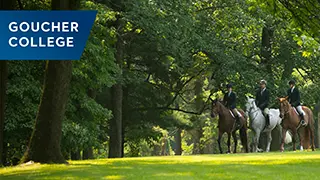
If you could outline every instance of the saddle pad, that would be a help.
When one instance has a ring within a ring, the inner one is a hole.
[[[235,118],[235,117],[231,110],[229,110],[229,111],[233,118]]]
[[[293,107],[294,112],[299,116],[299,114],[297,110],[295,110],[297,109]]]
[[[229,110],[229,111],[233,118],[235,118],[235,117],[231,110]],[[238,116],[241,117],[242,117],[242,115],[239,111],[238,113]]]

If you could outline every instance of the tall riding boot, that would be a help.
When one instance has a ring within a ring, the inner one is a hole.
[[[303,127],[307,126],[307,125],[304,119],[304,115],[302,114],[300,114],[301,120],[300,122],[302,126],[305,126]]]
[[[266,122],[266,126],[267,128],[270,124],[270,120],[269,115],[267,115],[265,116]]]

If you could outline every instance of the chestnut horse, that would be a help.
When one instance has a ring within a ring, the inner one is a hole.
[[[292,132],[293,151],[295,151],[296,150],[295,139],[297,133],[297,131],[300,139],[300,150],[303,150],[303,143],[304,139],[305,141],[310,140],[309,136],[311,136],[311,147],[313,152],[315,147],[314,142],[314,123],[313,114],[311,110],[308,107],[304,106],[302,107],[306,114],[304,117],[305,121],[306,121],[307,125],[304,129],[304,135],[300,135],[300,118],[293,107],[289,103],[286,98],[278,98],[278,99],[280,103],[280,116],[283,120],[282,121],[282,139],[280,149],[281,152],[285,151],[284,150],[284,142],[286,135],[287,130],[291,130]],[[308,148],[310,147],[306,147],[304,148]],[[308,144],[310,143],[305,143]]]
[[[233,153],[236,153],[237,145],[237,140],[236,131],[239,130],[240,132],[240,139],[242,144],[245,149],[245,152],[248,153],[247,134],[247,122],[246,120],[247,118],[243,110],[239,109],[238,110],[242,115],[241,120],[241,124],[240,128],[236,128],[235,121],[235,119],[228,108],[225,107],[222,103],[217,100],[212,100],[212,108],[211,115],[213,118],[217,115],[219,116],[218,125],[218,140],[219,150],[222,155],[223,151],[222,153],[221,142],[221,138],[224,133],[228,133],[228,139],[227,143],[228,149],[227,153],[230,153],[230,145],[231,133],[234,140],[234,149]]]

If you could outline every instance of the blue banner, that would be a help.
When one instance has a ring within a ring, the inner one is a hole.
[[[80,10],[78,11],[0,11],[0,60],[79,60],[83,52],[92,27],[96,17],[97,11],[86,11]]]

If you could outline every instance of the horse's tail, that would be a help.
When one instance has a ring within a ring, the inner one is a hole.
[[[245,124],[240,130],[240,138],[242,145],[245,149],[246,154],[247,153],[249,152],[248,147],[248,145],[247,138],[248,140],[247,135],[247,128]]]
[[[307,149],[310,147],[310,143],[314,144],[314,142],[312,142],[312,140],[314,136],[314,119],[312,111],[308,108],[307,107],[304,109],[308,116],[308,126],[305,128],[303,128],[304,132],[303,133],[303,146],[306,150]]]
[[[285,142],[285,144],[288,144],[292,142],[292,136],[289,132],[288,130],[286,133]]]

